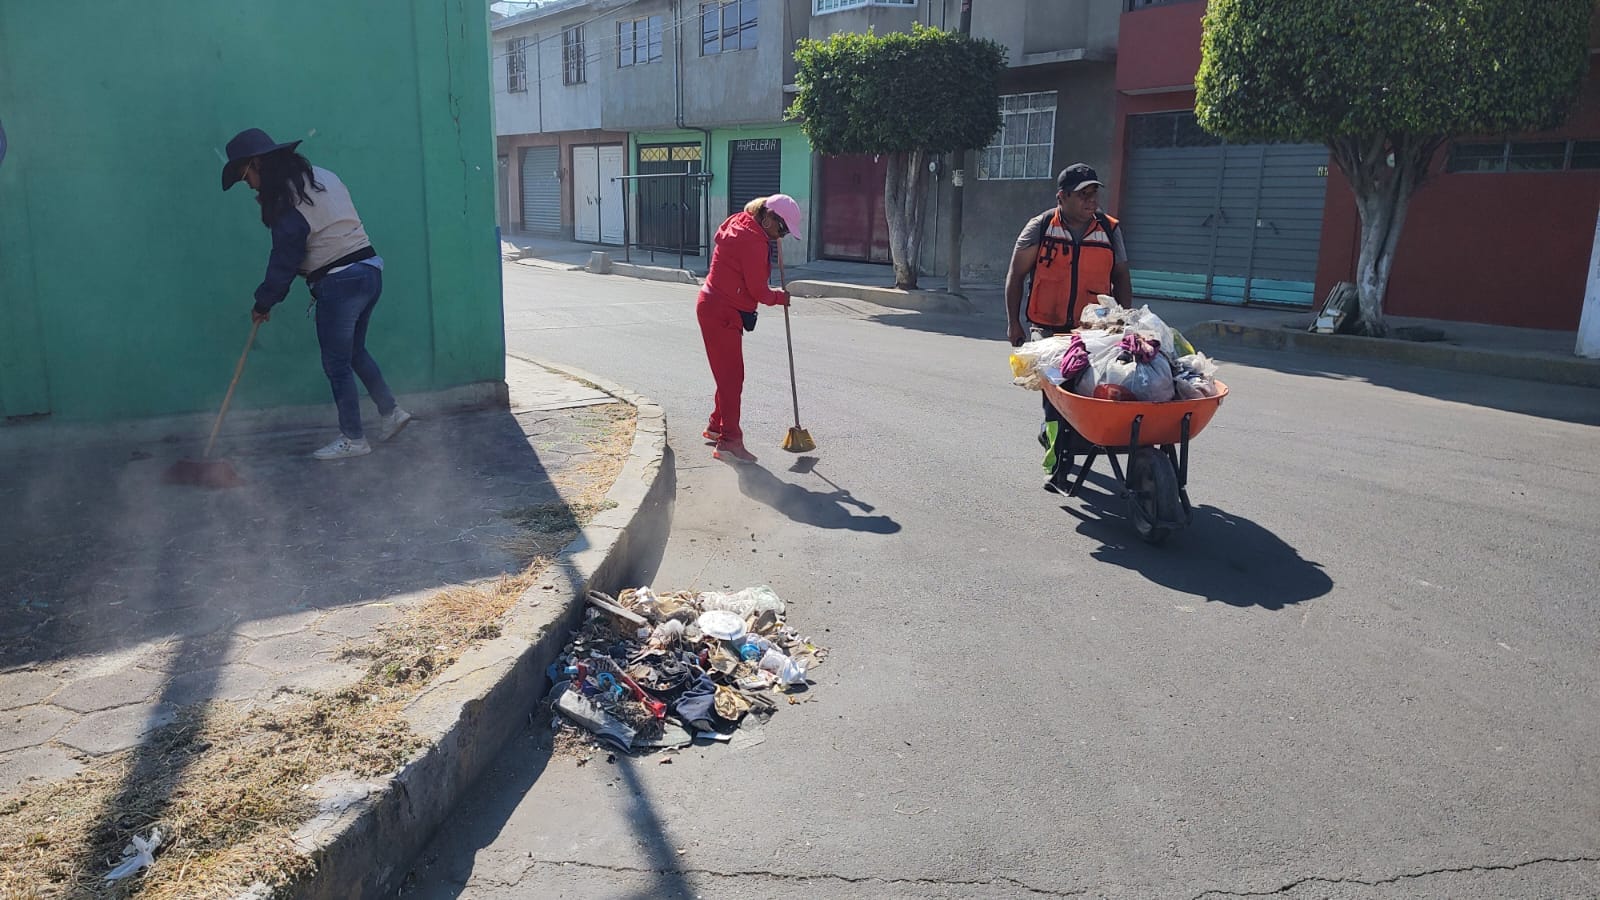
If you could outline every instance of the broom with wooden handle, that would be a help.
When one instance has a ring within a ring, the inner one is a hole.
[[[788,430],[781,448],[789,452],[800,453],[814,450],[816,445],[808,431],[801,427],[798,409],[797,387],[792,342],[792,333],[790,322],[789,307],[786,302],[784,310],[786,338],[791,385],[791,393],[794,407],[795,425]],[[787,292],[788,288],[784,265],[782,241],[780,237],[777,248],[781,289]]]
[[[243,480],[227,460],[211,460],[210,456],[236,387],[239,381],[249,352],[261,324],[259,320],[254,322],[217,416],[200,460],[183,459],[176,462],[166,472],[163,480],[168,483],[197,485],[207,487],[231,487],[241,484]]]

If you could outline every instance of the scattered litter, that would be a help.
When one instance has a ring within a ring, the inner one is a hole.
[[[657,594],[647,587],[625,590],[617,597],[590,591],[584,621],[548,672],[555,683],[550,700],[558,730],[567,720],[583,729],[591,742],[621,752],[679,749],[698,742],[724,742],[739,750],[764,742],[762,726],[786,697],[791,705],[809,689],[807,674],[826,659],[827,651],[785,624],[786,605],[769,586],[762,585],[731,593],[708,591]]]
[[[153,865],[155,851],[161,843],[162,835],[159,828],[154,828],[148,839],[135,835],[122,852],[123,861],[105,876],[105,882],[113,882],[137,873]]]

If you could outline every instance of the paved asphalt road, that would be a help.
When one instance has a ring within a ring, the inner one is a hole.
[[[790,421],[781,315],[768,311],[747,341],[746,431],[761,465],[737,468],[713,461],[699,438],[712,388],[692,310],[693,287],[506,266],[507,334],[511,350],[600,372],[663,403],[681,476],[673,532],[653,584],[663,590],[771,583],[791,605],[791,621],[833,650],[808,703],[779,710],[759,746],[577,765],[547,752],[543,724],[517,740],[415,868],[412,897],[791,898],[1207,897],[1277,895],[1293,898],[1600,896],[1600,600],[1600,392],[1280,354],[1218,353],[1233,394],[1193,450],[1190,484],[1196,522],[1162,549],[1144,547],[1109,496],[1066,501],[1040,490],[1036,395],[1011,386],[998,319],[904,314],[846,302],[800,300],[794,315],[803,420],[820,446],[809,460],[776,449]]]

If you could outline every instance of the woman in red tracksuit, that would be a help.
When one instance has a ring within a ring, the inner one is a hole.
[[[744,447],[740,422],[740,403],[744,376],[742,333],[754,329],[758,304],[787,305],[790,299],[786,291],[769,289],[771,242],[792,234],[797,240],[802,229],[802,212],[794,199],[784,193],[755,199],[721,225],[716,233],[710,267],[695,307],[716,389],[713,410],[703,436],[716,444],[715,456],[726,454],[739,461],[753,461],[757,458]]]

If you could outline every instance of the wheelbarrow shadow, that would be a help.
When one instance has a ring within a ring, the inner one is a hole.
[[[1195,506],[1193,522],[1157,548],[1139,540],[1121,499],[1111,494],[1084,490],[1078,500],[1061,508],[1081,521],[1076,531],[1101,543],[1092,554],[1095,559],[1139,573],[1151,581],[1175,591],[1234,606],[1277,610],[1326,595],[1335,583],[1319,563],[1302,558],[1298,551],[1267,529],[1250,520],[1209,506]]]

